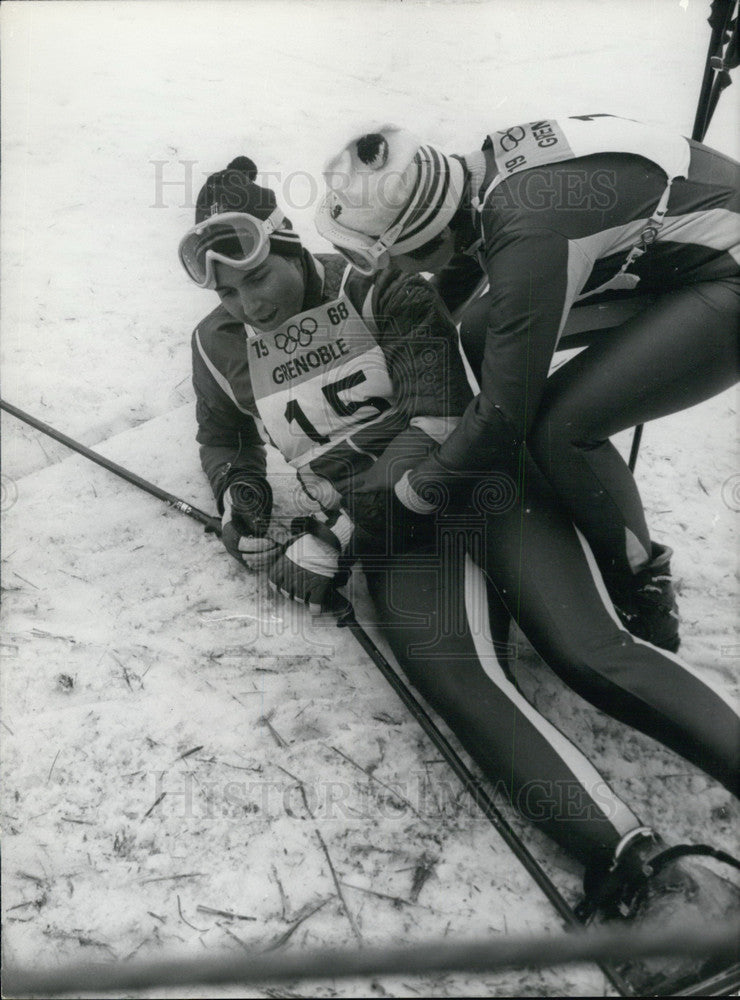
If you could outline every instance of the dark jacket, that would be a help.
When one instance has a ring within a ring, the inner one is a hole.
[[[421,464],[411,483],[421,490],[426,479],[437,482],[455,478],[463,470],[475,474],[494,467],[512,452],[512,442],[524,440],[536,417],[552,357],[572,305],[615,276],[625,259],[628,249],[639,240],[666,187],[666,174],[654,163],[639,156],[607,152],[526,169],[507,178],[485,196],[498,172],[488,137],[481,153],[476,153],[480,183],[472,193],[480,199],[480,211],[475,213],[477,257],[460,253],[432,282],[450,309],[457,309],[485,278],[490,285],[488,323],[480,393],[438,452]],[[664,227],[628,270],[640,279],[632,294],[660,294],[692,283],[722,279],[740,273],[740,166],[734,160],[691,141],[688,177],[673,181]]]

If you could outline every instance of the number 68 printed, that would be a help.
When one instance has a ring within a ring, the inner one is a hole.
[[[343,320],[348,318],[348,312],[346,304],[340,301],[336,306],[329,307],[327,310],[327,314],[331,324],[335,326]]]

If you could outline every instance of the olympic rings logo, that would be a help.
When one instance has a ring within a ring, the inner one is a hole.
[[[515,126],[504,131],[496,133],[501,136],[500,143],[502,149],[507,153],[513,151],[525,137],[525,129],[520,126]]]
[[[311,345],[313,336],[317,329],[317,321],[311,317],[305,317],[300,321],[300,325],[292,324],[288,326],[286,331],[275,334],[274,340],[276,348],[282,350],[287,354],[293,354],[299,347],[305,348]]]

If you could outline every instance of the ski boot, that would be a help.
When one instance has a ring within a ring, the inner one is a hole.
[[[654,645],[675,653],[680,645],[678,612],[670,568],[671,548],[652,542],[652,560],[632,578],[630,590],[614,597],[615,608],[622,622],[631,634]]]
[[[689,924],[721,925],[740,916],[740,888],[700,863],[697,856],[711,857],[740,870],[740,862],[726,852],[704,845],[680,845],[669,847],[648,828],[642,827],[630,832],[618,845],[610,865],[588,869],[584,880],[585,898],[575,912],[585,922],[607,923],[616,920],[626,921],[646,931],[679,928]],[[682,990],[696,987],[726,971],[728,964],[694,956],[680,955],[638,960],[617,964],[617,971],[637,996],[675,995]]]

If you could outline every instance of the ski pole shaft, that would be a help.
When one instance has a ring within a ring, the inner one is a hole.
[[[713,0],[708,20],[712,30],[710,38],[695,119],[692,131],[692,140],[702,142],[708,129],[714,109],[709,104],[715,78],[715,71],[711,61],[717,54],[721,54],[726,30],[730,21],[734,0]]]
[[[713,0],[709,22],[712,29],[706,57],[705,66],[691,137],[694,141],[703,142],[705,136],[722,92],[732,82],[727,71],[717,72],[711,61],[716,57],[722,55],[726,34],[729,28],[734,0]],[[640,447],[644,425],[640,424],[635,429],[628,464],[629,470],[634,473]],[[731,51],[734,59],[736,42],[734,38],[728,44],[725,59]]]
[[[220,535],[221,529],[220,520],[195,507],[183,500],[165,491],[132,472],[85,446],[20,409],[0,399],[0,408],[69,448],[128,482],[204,525],[206,529]]]
[[[642,423],[634,428],[633,436],[628,463],[629,470],[634,473],[639,452],[644,426]]]
[[[738,66],[738,38],[736,29],[726,46],[722,60],[723,68],[717,70],[712,86],[707,105],[705,132],[709,126],[723,91],[733,83],[728,69]]]
[[[339,626],[349,628],[358,643],[370,657],[476,802],[484,814],[568,926],[576,927],[581,925],[572,908],[513,829],[490,795],[409,688],[358,622],[351,604],[346,601],[338,612],[337,622]],[[207,530],[220,534],[221,526],[219,519],[204,512],[156,486],[5,401],[0,399],[0,408],[44,433],[128,482],[203,524]],[[625,997],[630,993],[628,986],[614,970],[604,965],[603,970],[617,990]]]
[[[352,605],[348,602],[338,614],[337,622],[340,627],[347,627],[360,645],[370,657],[409,711],[416,720],[492,825],[567,925],[572,928],[582,926],[573,909],[514,830],[491,796],[410,689],[356,619]],[[622,996],[629,996],[631,991],[625,980],[613,969],[603,963],[602,970]]]

